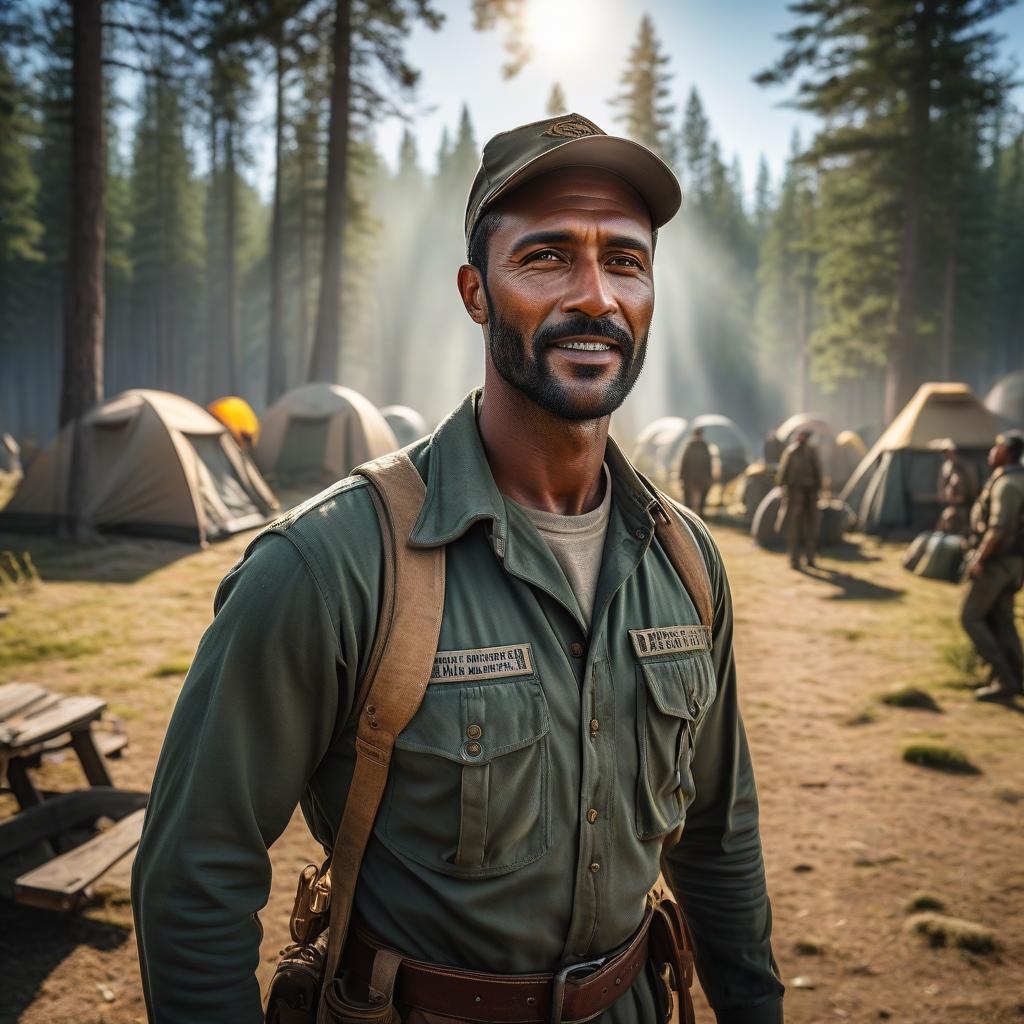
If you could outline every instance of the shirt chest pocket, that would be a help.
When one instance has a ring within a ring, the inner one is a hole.
[[[637,728],[639,755],[636,809],[638,837],[647,839],[665,835],[684,820],[686,807],[694,795],[690,766],[695,732],[717,693],[715,671],[708,651],[695,651],[676,656],[637,660]]]
[[[396,741],[385,804],[377,828],[378,837],[396,853],[447,875],[469,878],[506,874],[545,855],[550,842],[549,720],[546,699],[540,682],[533,677],[475,684],[453,683],[430,684],[418,713]]]

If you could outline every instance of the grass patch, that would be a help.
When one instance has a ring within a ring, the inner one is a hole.
[[[819,956],[824,955],[826,948],[823,942],[811,938],[804,938],[794,942],[794,951],[799,956]]]
[[[944,645],[941,649],[941,656],[945,663],[960,677],[976,677],[980,670],[980,663],[973,645],[964,640],[958,640]]]
[[[981,771],[974,765],[962,751],[957,748],[936,742],[919,741],[908,744],[903,748],[902,757],[905,762],[949,773],[975,775]]]
[[[912,686],[905,686],[884,693],[879,696],[879,701],[887,706],[931,711],[932,712],[941,713],[942,709],[932,697],[924,691]]]
[[[173,676],[183,676],[187,673],[190,666],[190,659],[175,659],[160,664],[151,674],[153,678],[163,678]]]
[[[871,708],[865,708],[851,714],[842,721],[845,726],[856,727],[872,724],[877,721],[877,715]]]
[[[976,923],[935,913],[921,913],[910,918],[907,923],[907,929],[925,938],[932,948],[957,948],[974,954],[990,954],[996,951],[997,944],[992,931]]]
[[[34,636],[12,630],[0,632],[0,669],[11,666],[29,664],[48,659],[72,659],[93,653],[98,649],[95,640],[79,638],[59,639],[52,636]]]
[[[929,911],[942,912],[946,909],[942,900],[926,892],[917,892],[910,899],[906,905],[905,909],[908,914],[915,914]]]

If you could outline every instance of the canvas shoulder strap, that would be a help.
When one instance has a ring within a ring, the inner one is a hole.
[[[395,740],[419,709],[428,683],[437,646],[443,612],[445,580],[445,548],[413,549],[407,544],[426,495],[423,480],[406,454],[401,450],[361,466],[353,471],[367,478],[380,522],[385,555],[384,588],[375,643],[354,712],[357,719],[355,768],[328,868],[330,883],[329,932],[324,978],[335,977],[349,926],[356,885],[365,850],[384,793]]]
[[[688,524],[692,521],[696,526],[696,517],[681,505],[650,485],[659,505],[655,510],[656,536],[667,554],[698,613],[701,622],[711,633],[714,616],[714,603],[709,573],[702,554],[693,535],[693,528]]]

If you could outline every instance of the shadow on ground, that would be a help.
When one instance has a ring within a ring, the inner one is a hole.
[[[804,567],[800,571],[812,578],[837,588],[837,592],[829,595],[829,600],[888,601],[897,600],[903,597],[907,591],[875,584],[851,574],[828,569]]]
[[[0,899],[0,918],[4,923],[0,931],[0,964],[17,965],[17,970],[4,970],[2,989],[0,993],[0,1024],[17,1024],[22,1014],[36,999],[50,974],[79,947],[88,946],[100,952],[111,952],[131,940],[131,929],[76,916],[47,912]]]

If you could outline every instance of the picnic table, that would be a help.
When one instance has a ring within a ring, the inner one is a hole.
[[[94,696],[61,696],[33,683],[0,684],[0,777],[18,804],[18,812],[0,822],[0,893],[25,904],[60,910],[74,909],[87,897],[91,885],[112,866],[133,851],[139,841],[148,793],[115,788],[105,757],[118,755],[128,741],[123,733],[100,732],[94,729],[106,710],[106,702]],[[40,765],[43,755],[69,749],[76,755],[90,788],[63,793],[39,791],[30,773]],[[96,830],[97,823],[107,827]]]

